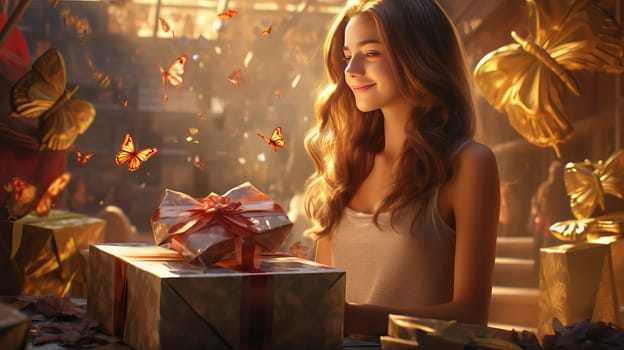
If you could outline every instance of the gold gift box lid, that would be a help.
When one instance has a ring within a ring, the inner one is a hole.
[[[415,317],[402,315],[390,314],[388,325],[388,337],[382,340],[383,350],[405,349],[438,350],[462,350],[467,343],[485,347],[489,349],[512,350],[523,350],[520,346],[500,338],[498,336],[508,331],[500,329],[474,324],[459,323],[453,320],[449,321],[436,319]],[[400,338],[405,341],[392,341]]]

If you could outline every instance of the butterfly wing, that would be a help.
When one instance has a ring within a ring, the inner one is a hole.
[[[227,78],[230,83],[235,87],[238,87],[242,85],[242,70],[241,68],[237,68],[230,73]]]
[[[276,127],[272,133],[270,140],[270,144],[275,147],[273,147],[276,152],[277,148],[278,147],[284,147],[286,144],[285,140],[282,133],[282,127]]]
[[[564,180],[567,193],[570,198],[570,207],[572,212],[577,219],[590,218],[597,205],[601,202],[602,194],[602,190],[597,178],[593,173],[593,167],[587,163],[570,163],[566,164],[564,171]]]
[[[174,87],[178,87],[182,85],[183,81],[183,77],[185,66],[188,60],[188,55],[183,55],[174,60],[167,70],[167,79],[170,84]]]
[[[52,207],[53,202],[61,191],[64,189],[69,182],[71,178],[71,174],[69,172],[65,172],[60,176],[53,181],[48,187],[46,191],[39,200],[36,205],[35,210],[36,214],[41,217],[47,216],[50,211]]]
[[[272,32],[272,24],[268,24],[270,25],[266,28],[262,30],[261,29],[260,35],[265,36],[267,36],[271,34]]]
[[[604,169],[599,176],[602,188],[604,192],[615,196],[621,199],[624,199],[624,150],[620,150],[608,158],[604,165]]]
[[[124,136],[124,140],[121,146],[121,150],[117,153],[115,158],[117,165],[122,164],[129,161],[135,154],[135,144],[133,139],[130,133],[126,133]]]
[[[154,147],[150,147],[142,150],[133,155],[129,160],[129,166],[128,170],[130,171],[134,171],[138,169],[141,165],[142,163],[146,161],[152,156],[158,152],[158,148]]]
[[[91,124],[95,116],[96,112],[94,106],[90,103],[86,101],[72,98],[68,101],[60,108],[52,113],[46,114],[40,122],[39,129],[41,138],[42,148],[47,148],[53,150],[64,150],[69,148],[74,142],[79,134],[83,134]]]
[[[223,19],[231,18],[239,13],[236,10],[228,9],[227,10],[223,12],[218,14],[219,17]]]
[[[168,32],[170,30],[170,26],[169,25],[163,17],[159,17],[159,19],[162,29],[164,32]]]
[[[15,117],[34,118],[39,117],[52,107],[54,103],[62,94],[65,90],[66,80],[66,71],[64,61],[59,52],[51,47],[33,62],[33,69],[20,78],[12,87],[10,99],[12,109],[11,116]]]
[[[620,73],[624,72],[622,61],[624,54],[624,47],[622,43],[622,30],[614,18],[607,13],[596,1],[584,0],[579,1],[567,0],[553,1],[536,0],[529,2],[531,11],[529,15],[534,33],[536,43],[544,48],[555,61],[568,70],[590,70],[611,73]]]
[[[536,58],[524,51],[519,44],[509,44],[489,53],[482,58],[475,68],[474,73],[475,81],[490,104],[500,111],[506,113],[513,128],[521,135],[530,142],[541,147],[554,146],[571,136],[573,129],[566,116],[563,90],[565,85],[552,71]]]
[[[75,150],[78,164],[85,164],[93,157],[95,153],[94,152],[90,152],[85,154],[81,152],[79,148],[76,146],[75,145]]]

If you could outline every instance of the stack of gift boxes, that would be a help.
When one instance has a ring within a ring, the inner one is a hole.
[[[250,184],[246,183],[221,196],[213,194],[198,200],[179,192],[166,190],[152,218],[152,227],[157,245],[141,243],[95,244],[90,247],[89,257],[90,277],[88,303],[88,314],[97,320],[105,330],[121,338],[124,342],[137,349],[178,348],[224,349],[342,349],[345,276],[343,271],[307,260],[275,252],[286,239],[292,224],[280,206]]]
[[[550,228],[551,233],[559,239],[570,243],[540,249],[539,289],[540,287],[538,335],[542,338],[553,334],[553,318],[557,318],[565,325],[587,320],[609,323],[624,328],[624,212],[609,212],[605,205],[605,194],[624,199],[624,174],[619,170],[624,159],[624,151],[620,150],[606,160],[593,163],[588,160],[580,163],[567,163],[564,172],[565,185],[570,201],[570,208],[576,219],[554,223]],[[594,213],[600,205],[604,214],[594,217]]]

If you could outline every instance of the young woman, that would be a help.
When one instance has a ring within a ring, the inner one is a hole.
[[[326,39],[324,57],[329,83],[317,102],[317,125],[308,133],[305,143],[317,171],[308,179],[305,194],[306,211],[314,225],[307,232],[317,239],[316,261],[346,270],[345,333],[377,336],[387,332],[387,315],[393,313],[479,324],[487,324],[493,272],[499,203],[499,181],[495,157],[488,147],[473,140],[474,118],[470,79],[454,26],[445,13],[434,0],[360,0],[350,2],[337,17]]]

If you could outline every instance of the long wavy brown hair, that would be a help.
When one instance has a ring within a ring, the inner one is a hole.
[[[315,172],[308,178],[304,195],[306,212],[313,223],[306,233],[315,238],[323,237],[335,228],[340,219],[345,207],[372,169],[375,155],[383,150],[385,142],[382,111],[361,112],[356,107],[354,95],[345,82],[345,63],[343,56],[345,27],[352,17],[363,14],[373,19],[382,43],[387,50],[400,91],[405,96],[416,101],[428,101],[427,105],[415,108],[406,126],[407,138],[400,157],[400,165],[391,191],[374,213],[375,224],[379,213],[389,211],[393,221],[397,213],[408,208],[414,215],[412,226],[433,195],[435,190],[450,179],[452,169],[451,154],[461,142],[472,138],[474,131],[474,112],[471,81],[465,62],[462,47],[453,23],[434,0],[360,0],[349,2],[331,25],[324,47],[324,59],[328,82],[316,103],[317,125],[308,132],[304,144],[315,166]]]

